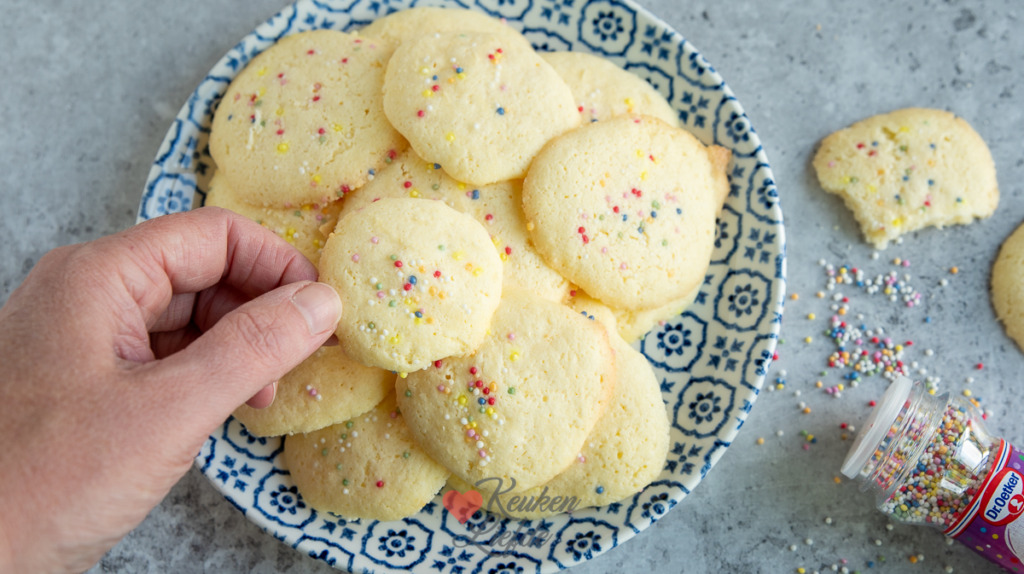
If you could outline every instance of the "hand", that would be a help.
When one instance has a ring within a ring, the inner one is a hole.
[[[0,572],[86,570],[146,516],[190,466],[207,436],[242,402],[265,407],[273,398],[273,383],[318,348],[333,332],[341,313],[341,301],[330,287],[315,282],[316,268],[288,244],[261,226],[221,209],[205,208],[191,212],[161,217],[98,241],[56,249],[44,256],[0,311],[0,435],[6,440],[0,454]]]

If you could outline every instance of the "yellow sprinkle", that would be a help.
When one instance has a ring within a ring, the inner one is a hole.
[[[911,555],[909,558],[910,563],[912,563],[913,564],[918,562],[918,559],[916,555]]]
[[[284,153],[288,152],[289,148],[289,144],[287,142],[283,142],[279,144],[278,144],[276,149],[280,153]]]
[[[461,261],[464,257],[464,253],[460,251],[457,251],[452,253],[452,257],[457,261]]]
[[[633,111],[634,103],[632,99],[631,98],[627,98],[623,101],[628,107],[630,112],[632,112]]]
[[[806,570],[804,569],[806,568],[800,567],[796,569],[797,574],[805,574]]]
[[[906,133],[910,131],[910,128],[907,126],[902,126],[899,128],[899,132]]]
[[[400,341],[400,335],[396,334],[390,338],[389,341],[393,344],[398,344]]]
[[[825,297],[825,293],[821,291],[820,291],[816,293],[816,297],[820,299],[821,299]]]
[[[847,313],[847,309],[845,307],[838,309],[838,315],[844,315]]]
[[[818,380],[820,381],[816,381],[815,386],[817,388],[822,388],[823,384],[822,381]]]
[[[873,192],[877,192],[877,188],[875,185],[869,184],[868,183],[868,188],[870,192],[875,193]]]
[[[465,72],[458,72],[455,77],[459,79],[460,80],[465,79],[466,75]]]
[[[265,76],[268,71],[267,67],[263,67],[258,70],[257,75],[260,77]]]
[[[448,132],[445,137],[448,142],[453,142],[455,139],[455,134],[452,132]]]
[[[474,420],[473,422],[470,422],[469,425],[472,428],[477,428],[477,424]]]
[[[813,313],[809,313],[806,317],[810,320],[814,320],[816,317],[817,316]]]
[[[496,236],[492,236],[492,242],[495,246],[496,247],[500,247],[500,238]]]
[[[648,176],[648,172],[647,171],[643,171],[642,173],[641,171],[640,177],[641,181],[645,181],[646,180]]]
[[[756,441],[757,444],[759,445],[763,445],[765,441],[766,440],[762,437],[759,437]]]
[[[510,361],[514,361],[518,360],[519,356],[518,352],[513,351],[510,355],[509,357]]]
[[[319,248],[323,245],[319,239],[314,239],[313,242],[314,247]]]
[[[958,274],[959,272],[959,271],[958,267],[955,266],[950,268],[950,273],[953,274]]]
[[[837,389],[840,391],[846,390],[844,384],[841,383],[837,385]]]
[[[841,482],[841,480],[839,476],[835,476],[833,479],[834,483],[836,484],[840,484]]]
[[[808,336],[804,338],[805,343],[811,343],[813,340],[813,338],[809,336]]]
[[[413,188],[409,193],[409,197],[414,198],[418,198],[420,197],[420,193],[417,189]]]
[[[971,390],[969,389],[964,389],[962,394],[966,397],[970,397],[972,394]]]
[[[901,218],[897,218],[892,221],[892,225],[897,227],[902,225],[903,221]]]
[[[333,123],[332,126],[333,131],[338,132],[342,132],[343,128],[342,124],[337,123]]]
[[[783,390],[785,387],[786,386],[782,383],[777,383],[776,385],[776,389],[779,390]]]
[[[407,372],[400,372],[399,375],[400,378],[407,378],[408,374]]]
[[[641,149],[637,149],[635,152],[637,157],[641,159],[644,155],[643,151]],[[628,99],[627,97],[627,101],[629,101]]]
[[[425,75],[430,74],[430,69],[427,67],[423,67],[420,69],[420,73]]]
[[[527,222],[526,227],[528,231],[532,231],[534,228],[535,227],[533,222],[531,221],[529,222]]]
[[[472,273],[474,277],[478,277],[483,273],[483,269],[478,267],[474,269],[473,269]]]
[[[276,109],[275,114],[278,116],[283,116],[285,112],[285,111],[284,107],[280,106]]]
[[[422,91],[423,98],[424,97],[431,97],[433,94],[432,90],[428,89]]]
[[[467,397],[464,395],[460,395],[458,398],[458,403],[461,405],[465,405],[467,402]]]
[[[799,299],[799,295],[795,293],[794,293],[790,295],[790,299],[793,300],[797,300]]]
[[[802,410],[803,414],[807,414],[811,413],[811,411],[810,407],[806,407]]]
[[[320,175],[316,174],[312,177],[311,181],[313,184],[317,184],[321,183],[322,179]]]
[[[261,87],[258,92],[259,97],[261,97],[266,93],[266,89],[265,87]]]
[[[494,411],[493,407],[488,407],[485,412],[486,412],[487,415],[493,415],[495,411]]]
[[[810,434],[806,435],[806,441],[809,442],[813,442],[814,438],[814,436],[813,434]]]

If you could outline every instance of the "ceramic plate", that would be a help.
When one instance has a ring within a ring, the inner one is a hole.
[[[470,8],[501,18],[522,31],[538,50],[577,50],[601,55],[649,81],[677,109],[682,124],[704,142],[726,146],[735,156],[730,170],[731,192],[719,220],[712,264],[693,307],[645,336],[637,345],[655,368],[672,423],[671,448],[662,475],[642,492],[621,502],[542,520],[524,521],[500,520],[480,511],[462,525],[436,499],[415,516],[399,522],[353,520],[315,511],[303,501],[284,466],[282,440],[251,437],[237,421],[229,420],[205,444],[195,463],[225,497],[250,519],[284,543],[340,569],[364,572],[420,570],[441,573],[548,572],[566,568],[608,551],[647,528],[681,502],[706,476],[736,437],[754,403],[771,363],[780,325],[785,284],[785,243],[778,195],[764,150],[744,111],[715,69],[678,33],[629,0],[477,0],[470,2],[434,0],[428,4]],[[214,166],[206,146],[214,107],[232,79],[250,59],[284,35],[316,28],[352,30],[390,12],[425,3],[415,0],[302,0],[282,11],[241,40],[202,81],[172,124],[152,167],[140,205],[139,221],[200,205]]]

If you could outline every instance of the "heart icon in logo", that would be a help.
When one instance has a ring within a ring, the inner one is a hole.
[[[482,496],[478,491],[472,490],[462,493],[456,490],[450,490],[443,496],[442,501],[445,507],[460,523],[464,524],[475,512],[481,508],[483,500]]]

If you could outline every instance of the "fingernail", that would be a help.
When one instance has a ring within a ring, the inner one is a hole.
[[[341,315],[342,307],[339,296],[333,288],[323,283],[310,283],[295,293],[292,298],[293,303],[306,320],[311,335],[319,335],[328,331],[333,331],[336,327]]]

